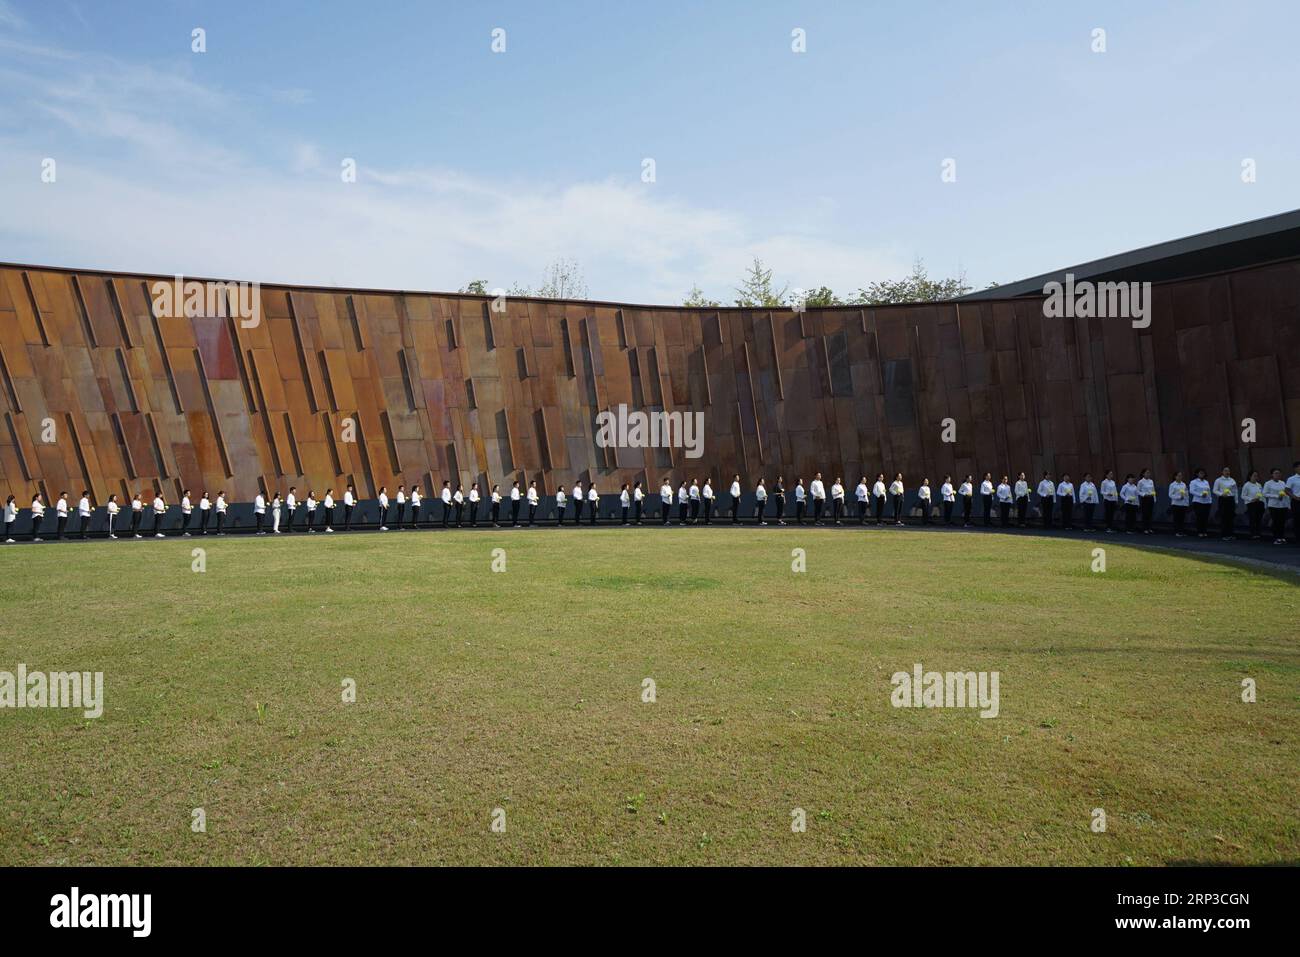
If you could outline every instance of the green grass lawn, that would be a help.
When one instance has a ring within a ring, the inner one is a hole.
[[[0,549],[0,669],[104,671],[105,713],[93,721],[72,710],[0,710],[0,864],[1137,864],[1300,861],[1300,590],[1294,578],[1107,543],[1107,572],[1090,571],[1092,543],[975,533],[573,529],[72,544]],[[919,662],[927,669],[1000,672],[1000,716],[982,720],[974,710],[891,708],[891,675]],[[191,571],[191,547],[206,547],[206,572]],[[807,573],[791,573],[793,547],[806,549]],[[1240,701],[1244,677],[1257,681],[1258,702]],[[492,573],[492,549],[506,549],[506,572]],[[356,680],[357,702],[342,702],[343,679]],[[793,809],[805,809],[807,832],[791,831]],[[1107,831],[1092,832],[1093,808],[1105,809]],[[205,810],[206,833],[192,831],[192,809]],[[505,833],[491,830],[494,808],[505,809]],[[655,681],[657,701],[642,702],[643,679]]]

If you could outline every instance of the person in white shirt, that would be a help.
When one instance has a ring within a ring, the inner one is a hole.
[[[772,498],[776,514],[777,523],[780,527],[785,525],[784,516],[786,501],[786,494],[782,475],[778,475],[772,491]]]
[[[1282,479],[1281,469],[1271,469],[1270,479],[1264,483],[1263,490],[1275,546],[1285,544],[1285,528],[1287,516],[1289,510],[1287,485]]]
[[[1263,488],[1258,471],[1252,470],[1241,488],[1241,500],[1246,509],[1251,540],[1257,540],[1263,537],[1261,532],[1265,508]]]
[[[516,480],[513,484],[510,492],[511,506],[511,522],[514,527],[520,527],[519,516],[522,500],[522,493],[520,487],[520,482]]]
[[[690,520],[692,524],[697,523],[701,508],[701,493],[698,481],[693,479],[689,490],[690,500]]]
[[[1231,541],[1234,537],[1235,513],[1238,495],[1238,489],[1235,481],[1232,477],[1230,468],[1224,467],[1219,478],[1215,480],[1213,487],[1213,494],[1218,504],[1222,539]]]
[[[45,507],[39,492],[35,493],[31,504],[32,526],[32,539],[35,543],[44,541],[40,536],[40,530],[43,520]]]
[[[256,534],[260,535],[264,534],[264,524],[266,509],[266,502],[264,496],[260,490],[254,498],[254,509],[256,528]]]
[[[963,527],[970,527],[972,523],[974,492],[973,474],[968,474],[957,490],[962,502],[963,520]]]
[[[902,518],[905,495],[905,488],[901,471],[896,476],[890,487],[889,491],[892,497],[894,525],[900,526],[904,524]]]
[[[1194,476],[1188,487],[1193,510],[1196,520],[1197,536],[1203,538],[1208,537],[1208,525],[1212,501],[1212,488],[1207,479],[1206,469],[1199,468],[1194,471]]]
[[[212,505],[211,501],[206,490],[203,490],[199,503],[200,519],[200,534],[206,536]]]
[[[1104,513],[1104,520],[1106,531],[1115,532],[1114,517],[1119,504],[1118,486],[1115,480],[1113,470],[1109,469],[1104,474],[1100,490]]]
[[[222,530],[227,509],[227,505],[224,495],[224,490],[219,490],[214,504],[215,520],[215,534],[219,536],[224,534]]]
[[[1091,531],[1096,506],[1099,500],[1097,488],[1092,479],[1090,472],[1086,472],[1079,486],[1079,494],[1078,499],[1083,508],[1085,524],[1085,530]]]
[[[296,496],[296,486],[291,486],[285,498],[284,505],[286,512],[286,525],[285,532],[291,535],[296,509],[298,504]]]
[[[453,505],[453,497],[449,480],[444,480],[441,491],[440,496],[443,505],[442,524],[443,529],[448,527]]]
[[[84,540],[87,538],[91,521],[92,510],[89,490],[83,490],[78,505],[78,509],[80,538]]]
[[[277,534],[281,533],[279,528],[282,509],[282,500],[277,490],[273,493],[271,505],[272,523],[272,533]]]
[[[455,507],[455,523],[458,528],[462,526],[465,502],[465,498],[462,484],[458,484],[452,496],[452,500]]]
[[[940,489],[942,505],[944,525],[952,525],[952,514],[956,500],[956,492],[952,484],[951,475],[946,475]]]
[[[1053,522],[1053,510],[1055,502],[1055,485],[1050,478],[1050,473],[1044,472],[1036,491],[1039,497],[1040,511],[1043,529],[1051,529]]]
[[[831,487],[831,494],[832,512],[834,524],[841,525],[841,518],[844,512],[845,496],[845,489],[842,483],[842,479],[838,475]]]
[[[642,521],[643,509],[643,501],[645,497],[641,481],[637,480],[634,484],[632,492],[634,515],[633,521],[635,525],[640,525]]]
[[[494,527],[499,527],[500,509],[503,498],[500,492],[499,485],[493,484],[490,494],[490,519]],[[516,481],[515,486],[517,490],[518,483]]]
[[[668,478],[669,477],[665,477],[660,488],[661,512],[661,526],[666,526],[670,518],[670,514],[673,498],[672,488]]]
[[[356,498],[354,492],[354,488],[352,484],[348,484],[343,495],[343,502],[345,514],[345,531],[350,531],[353,511],[356,504]]]
[[[794,490],[796,518],[797,524],[802,525],[807,505],[806,501],[807,497],[807,493],[802,478],[799,478]]]
[[[884,473],[878,473],[877,478],[873,485],[872,490],[875,524],[880,527],[883,523],[883,516],[884,510],[887,500],[887,488],[884,479]]]
[[[928,477],[922,479],[922,483],[918,490],[918,499],[922,514],[922,524],[927,526],[930,522],[932,503],[931,489]]]
[[[764,527],[767,523],[764,519],[767,497],[767,492],[765,487],[764,480],[760,477],[758,480],[755,490],[756,509],[755,514],[757,524]]]
[[[585,499],[583,488],[580,481],[575,481],[571,491],[571,497],[574,509],[574,526],[579,525]]]
[[[1186,519],[1190,505],[1189,493],[1181,471],[1177,471],[1168,487],[1167,493],[1170,501],[1170,514],[1173,521],[1176,537],[1184,537],[1184,531]]]
[[[531,481],[527,493],[527,500],[529,512],[528,524],[529,528],[534,526],[536,512],[540,502],[540,498],[536,481]]]
[[[333,533],[332,523],[335,513],[335,501],[332,494],[332,489],[327,489],[324,495],[321,505],[322,515],[321,522],[324,526],[325,533]]]
[[[407,498],[404,484],[399,484],[394,500],[397,513],[397,517],[396,526],[399,531],[404,529],[404,518]]]
[[[986,472],[980,484],[980,493],[983,510],[984,520],[985,527],[990,527],[992,523],[991,519],[994,500],[994,494],[995,490],[992,478],[991,473]]]
[[[679,525],[685,525],[687,522],[687,518],[689,506],[689,492],[684,479],[679,486],[677,495],[678,505],[678,513]]]
[[[469,523],[471,527],[476,527],[479,510],[479,504],[481,499],[478,482],[472,482],[467,501],[467,506],[469,513]]]
[[[131,533],[135,539],[141,539],[142,537],[139,531],[143,515],[143,490],[139,490],[133,498],[130,504],[131,510]]]
[[[1143,530],[1143,534],[1154,534],[1152,523],[1157,496],[1154,482],[1151,477],[1151,469],[1143,469],[1140,474],[1137,485]]]
[[[378,530],[383,531],[387,531],[387,517],[390,503],[386,490],[386,486],[381,486],[378,496],[378,504],[379,508],[378,521]]]
[[[152,509],[154,517],[154,529],[156,538],[161,538],[165,537],[162,529],[166,509],[166,505],[160,491],[158,491],[155,496],[152,503]]]
[[[814,525],[820,525],[826,499],[826,492],[821,477],[821,473],[817,471],[812,482],[809,487],[809,492],[813,501]]]
[[[866,476],[864,474],[855,489],[855,500],[857,504],[860,525],[865,524],[869,506],[868,505],[870,494]]]
[[[1124,485],[1120,488],[1120,497],[1124,508],[1125,520],[1125,533],[1130,534],[1135,534],[1137,530],[1137,523],[1140,507],[1140,499],[1135,481],[1135,476],[1130,472],[1126,477]]]
[[[13,526],[16,522],[18,513],[15,498],[12,494],[7,497],[4,508],[3,518],[5,530],[5,542],[10,544],[15,543],[12,532]]]
[[[315,521],[317,506],[316,494],[314,489],[309,489],[305,502],[306,513],[305,520],[306,529],[309,534],[313,534],[316,532]]]
[[[1029,491],[1026,474],[1021,471],[1014,486],[1014,493],[1018,526],[1022,528],[1026,527],[1028,511],[1030,502]]]
[[[420,486],[417,485],[412,487],[410,498],[412,517],[411,527],[418,529],[419,525],[419,515],[422,505],[423,498],[421,493]]]
[[[188,530],[192,516],[193,507],[190,490],[184,488],[180,503],[182,519],[182,537],[190,537],[190,533]]]
[[[62,491],[55,505],[57,526],[56,527],[57,538],[62,541],[65,537],[65,531],[69,515],[68,492]]]
[[[620,493],[621,524],[625,526],[629,524],[629,517],[631,506],[631,497],[628,484],[623,482]]]
[[[996,489],[996,496],[999,509],[1001,527],[1006,528],[1010,526],[1010,518],[1013,499],[1013,490],[1005,474]]]
[[[561,483],[557,488],[555,499],[556,505],[556,526],[560,527],[563,523],[564,516],[567,504],[565,493]]]
[[[114,523],[120,509],[117,500],[116,494],[110,494],[108,501],[106,504],[108,539],[116,540],[117,536],[114,531]]]
[[[1063,473],[1061,480],[1056,486],[1056,497],[1060,512],[1062,529],[1068,530],[1074,530],[1073,513],[1073,508],[1075,500],[1075,489],[1067,473]]]
[[[732,517],[732,524],[738,524],[739,520],[739,507],[741,495],[741,491],[740,478],[739,474],[734,474],[730,489]]]
[[[590,512],[589,524],[593,526],[596,525],[599,511],[599,496],[594,481],[589,484],[587,496]]]
[[[1296,544],[1300,544],[1300,460],[1293,464],[1293,474],[1287,477],[1285,481],[1292,520],[1292,526]]]

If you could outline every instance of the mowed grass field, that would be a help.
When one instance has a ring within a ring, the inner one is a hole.
[[[1093,543],[972,532],[584,529],[100,542],[0,549],[0,669],[104,671],[105,714],[93,721],[72,710],[0,710],[0,865],[19,864],[927,864],[1080,864],[1267,863],[1300,861],[1300,590],[1295,579],[1107,542],[1107,571],[1091,572]],[[999,671],[1000,716],[982,720],[974,710],[891,708],[891,675],[920,662],[926,670]],[[1244,677],[1257,681],[1258,702],[1241,702]],[[206,572],[192,571],[191,548],[206,548]],[[792,548],[805,549],[807,572],[792,573]],[[806,833],[791,831],[794,809],[806,811]],[[357,702],[343,702],[343,679],[356,681]],[[1091,831],[1094,808],[1105,810],[1106,832]],[[506,571],[491,571],[495,548],[505,549]],[[194,808],[206,814],[206,833],[191,829]],[[656,701],[643,702],[643,679],[655,681]],[[505,832],[491,830],[495,808],[504,809]]]

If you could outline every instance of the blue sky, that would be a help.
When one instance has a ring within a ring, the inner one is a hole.
[[[677,303],[694,283],[725,302],[749,260],[759,255],[785,284],[852,292],[869,281],[901,275],[919,255],[936,275],[964,270],[973,286],[1009,281],[1125,249],[1300,207],[1299,59],[1294,52],[1300,9],[1294,2],[1173,3],[559,2],[544,3],[122,2],[0,0],[0,260],[289,282],[454,290],[479,277],[493,286],[536,285],[557,256],[578,261],[593,299]],[[206,53],[191,52],[192,29],[206,30]],[[343,159],[357,160],[357,182],[341,181]],[[491,52],[493,28],[505,29],[505,53]],[[793,29],[806,31],[806,53],[791,51]],[[1241,162],[1255,160],[1256,182],[1242,183]],[[44,159],[55,159],[56,182],[41,182]],[[956,182],[941,181],[942,163],[955,159]],[[1106,52],[1092,52],[1095,28],[1105,29]],[[655,160],[655,182],[642,182],[643,159]]]

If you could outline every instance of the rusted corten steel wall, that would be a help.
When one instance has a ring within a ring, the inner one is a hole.
[[[186,487],[246,501],[261,489],[338,490],[351,481],[363,498],[404,483],[434,491],[444,478],[468,484],[537,480],[544,494],[578,478],[610,493],[625,481],[740,476],[748,493],[757,477],[861,476],[902,471],[910,482],[974,473],[1152,469],[1161,480],[1177,469],[1290,465],[1300,446],[1300,261],[1155,286],[1150,328],[1137,330],[1124,320],[1045,319],[1039,299],[792,311],[678,308],[516,299],[497,315],[482,297],[261,286],[261,322],[251,329],[222,316],[155,317],[149,289],[156,277],[0,266],[0,487],[26,503],[31,493],[91,490],[95,502],[158,486],[171,501]],[[703,456],[689,460],[682,449],[610,449],[596,446],[596,413],[624,403],[634,409],[703,412]],[[1242,444],[1241,420],[1257,421],[1256,443]],[[942,442],[942,420],[955,419],[956,443]],[[342,440],[348,418],[355,421],[355,442]]]

